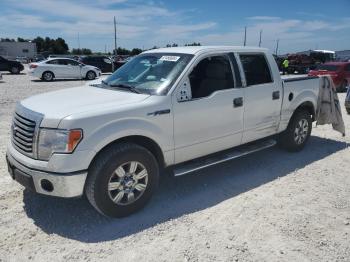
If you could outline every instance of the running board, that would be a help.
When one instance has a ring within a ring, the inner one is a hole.
[[[203,169],[207,167],[231,160],[253,153],[276,145],[276,141],[272,139],[268,139],[270,140],[265,140],[252,143],[235,148],[228,151],[227,150],[223,153],[219,153],[210,156],[189,161],[179,165],[174,168],[174,176],[180,176],[199,170]]]

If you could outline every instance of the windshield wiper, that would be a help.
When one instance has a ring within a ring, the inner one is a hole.
[[[113,84],[108,86],[113,87],[117,87],[129,90],[132,92],[140,94],[143,93],[138,90],[138,89],[131,85],[123,84],[115,84],[113,85]]]

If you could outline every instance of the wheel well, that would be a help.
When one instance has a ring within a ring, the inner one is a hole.
[[[86,73],[86,77],[89,72],[93,72],[95,75],[96,77],[96,75],[95,71],[91,70],[88,70]]]
[[[293,117],[295,113],[300,111],[303,110],[307,111],[311,115],[312,121],[315,121],[316,112],[313,104],[309,101],[307,102],[305,102],[298,106],[294,112],[293,115]]]
[[[47,70],[42,73],[42,78],[44,74],[48,72],[52,74],[54,79],[55,75],[52,71]]]
[[[114,141],[107,145],[98,152],[91,163],[93,163],[94,159],[102,152],[106,149],[120,143],[131,143],[136,144],[145,148],[151,152],[154,156],[156,159],[158,163],[160,168],[164,168],[165,166],[164,158],[163,153],[159,145],[153,140],[149,138],[148,137],[135,135],[136,136],[130,136],[121,138]]]

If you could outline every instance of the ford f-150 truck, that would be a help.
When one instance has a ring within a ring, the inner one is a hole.
[[[11,138],[6,155],[10,174],[16,181],[38,193],[66,198],[86,195],[91,204],[102,214],[113,217],[122,217],[137,211],[146,204],[157,187],[160,175],[164,169],[171,170],[177,176],[186,174],[278,144],[289,151],[299,151],[304,147],[310,135],[315,114],[320,80],[316,77],[293,78],[282,80],[273,56],[265,49],[242,47],[213,47],[183,47],[152,50],[142,53],[123,66],[103,81],[92,85],[62,90],[34,96],[18,103],[13,118]]]

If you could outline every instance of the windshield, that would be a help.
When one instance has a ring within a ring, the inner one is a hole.
[[[334,65],[330,65],[322,64],[324,65],[319,65],[317,68],[317,70],[332,71],[336,71],[341,67]]]
[[[103,83],[105,88],[119,88],[128,89],[140,93],[145,93],[149,94],[162,95],[166,94],[194,55],[173,53],[148,53],[146,54],[142,54],[132,59],[107,78]]]

